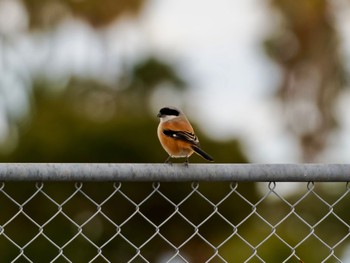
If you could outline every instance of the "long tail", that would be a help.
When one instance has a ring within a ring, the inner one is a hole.
[[[210,155],[205,152],[197,146],[193,145],[192,148],[196,153],[205,159],[209,161],[213,162],[214,160]]]

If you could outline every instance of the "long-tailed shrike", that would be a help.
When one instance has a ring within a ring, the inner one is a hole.
[[[188,164],[188,158],[195,152],[199,155],[205,159],[209,161],[214,161],[212,157],[202,150],[200,147],[199,141],[190,123],[182,111],[174,107],[163,107],[156,116],[160,118],[160,122],[157,131],[160,142],[162,146],[169,155],[165,163],[169,163],[171,158],[186,158],[185,164]]]

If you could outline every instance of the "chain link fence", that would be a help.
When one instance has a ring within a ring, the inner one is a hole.
[[[313,167],[309,165],[287,167],[282,165],[258,166],[251,165],[239,166],[217,166],[193,165],[187,168],[175,165],[171,167],[161,165],[139,166],[130,164],[126,170],[124,166],[97,165],[94,169],[91,165],[35,165],[23,164],[19,166],[9,164],[0,166],[0,246],[1,262],[192,262],[350,262],[349,232],[350,228],[350,186],[345,179],[349,166],[321,166]],[[278,179],[288,176],[282,181],[300,181],[292,183],[276,180],[269,182],[258,182],[254,177],[269,171]],[[206,169],[218,177],[202,176],[206,180],[199,180],[201,174],[195,175],[198,170]],[[158,179],[149,171],[164,169]],[[314,177],[319,172],[322,183],[307,180]],[[231,169],[231,178],[219,170]],[[323,177],[324,169],[334,177]],[[307,176],[302,180],[298,177],[299,173]],[[150,174],[150,178],[145,179],[143,173]],[[250,174],[249,180],[241,176]]]

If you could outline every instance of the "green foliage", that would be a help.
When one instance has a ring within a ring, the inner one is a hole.
[[[176,73],[171,65],[168,65],[163,62],[159,60],[154,58],[149,59],[145,60],[135,66],[131,73],[131,79],[132,81],[130,85],[133,88],[129,89],[134,92],[142,92],[138,95],[147,95],[148,91],[152,90],[155,87],[163,82],[168,82],[172,84],[180,89],[184,90],[186,84],[182,78],[178,75]]]
[[[1,161],[12,162],[163,162],[167,156],[165,152],[161,147],[156,134],[158,122],[157,116],[152,116],[139,104],[129,106],[130,108],[119,108],[118,104],[119,96],[126,96],[117,91],[91,82],[84,87],[73,81],[75,85],[58,93],[47,92],[47,87],[37,86],[33,98],[33,112],[30,118],[20,130],[18,146],[11,154],[1,156]],[[238,142],[234,140],[218,143],[207,138],[197,129],[203,147],[214,156],[217,162],[246,162],[246,159],[240,149]],[[201,157],[191,157],[191,161],[202,162]]]
[[[167,83],[175,89],[182,90],[186,89],[186,83],[170,65],[151,57],[141,61],[128,71],[112,86],[100,82],[92,79],[82,79],[72,78],[64,88],[54,88],[55,83],[48,83],[39,78],[33,83],[32,106],[32,111],[29,119],[20,126],[18,144],[14,151],[9,154],[0,155],[0,160],[6,162],[162,162],[166,159],[167,155],[160,145],[156,133],[159,119],[150,113],[148,106],[150,97],[156,88],[163,83]],[[246,162],[247,160],[240,148],[239,142],[235,140],[220,143],[209,139],[196,129],[198,135],[204,148],[213,156],[217,162]],[[199,156],[193,156],[190,162],[204,162]]]

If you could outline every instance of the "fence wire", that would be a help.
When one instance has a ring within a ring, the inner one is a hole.
[[[332,183],[312,182],[291,183],[273,182],[192,182],[135,182],[131,180],[120,182],[19,182],[4,181],[0,185],[0,246],[1,262],[204,262],[349,262],[350,209],[349,184],[345,182]]]

